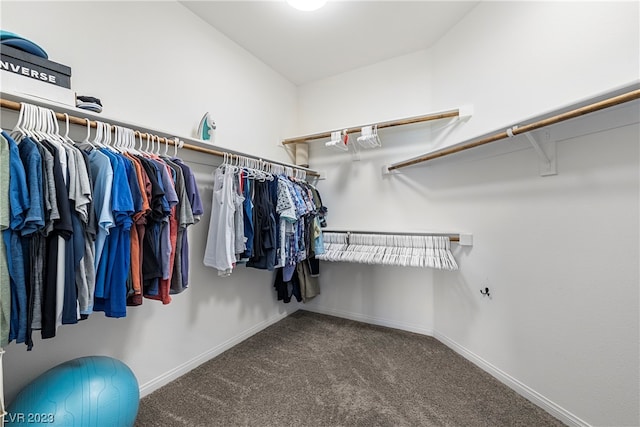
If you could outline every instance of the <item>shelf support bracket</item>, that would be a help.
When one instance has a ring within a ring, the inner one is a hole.
[[[548,176],[557,175],[556,150],[556,141],[550,139],[550,135],[548,131],[544,131],[543,134],[543,141],[539,142],[530,132],[524,132],[523,134],[527,139],[533,148],[537,155],[539,160],[539,170],[540,176]],[[515,125],[514,127],[507,129],[507,133],[510,137],[514,136],[514,132],[518,128]]]

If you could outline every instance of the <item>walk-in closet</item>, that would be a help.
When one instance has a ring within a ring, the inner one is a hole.
[[[7,425],[117,426],[640,426],[640,3],[636,1],[282,1],[1,1],[0,6],[0,407]]]

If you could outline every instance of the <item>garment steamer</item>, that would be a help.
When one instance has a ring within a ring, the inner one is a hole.
[[[198,138],[206,141],[213,140],[214,132],[216,129],[216,125],[208,112],[203,116],[200,122],[198,129]]]

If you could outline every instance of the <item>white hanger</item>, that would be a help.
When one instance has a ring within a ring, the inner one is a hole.
[[[331,134],[331,140],[325,144],[326,147],[339,150],[340,151],[348,151],[348,140],[346,135],[346,131],[332,131]],[[344,132],[345,136],[343,137]]]
[[[27,111],[28,115],[27,116],[27,121],[25,125],[25,129],[26,129],[30,137],[34,139],[41,139],[41,135],[39,133],[39,111],[37,107],[29,104]]]
[[[137,151],[140,153],[144,152],[143,151],[142,147],[143,145],[143,140],[142,133],[138,132],[140,131],[135,131],[134,135],[134,147],[135,145],[135,139],[136,135],[135,134],[137,134],[139,142],[139,145]]]
[[[234,173],[239,169],[234,165],[234,154],[230,153],[226,153],[227,156],[226,161],[225,168],[225,172]]]
[[[273,164],[269,162],[264,162],[263,160],[263,171],[264,169],[265,176],[268,181],[272,181],[274,180],[274,176],[272,172],[272,168]]]
[[[84,138],[83,143],[90,145],[93,149],[97,148],[90,142],[90,120],[87,118],[85,118],[87,126],[87,131],[85,139]]]
[[[128,132],[129,129],[124,127],[120,127],[120,139],[119,148],[122,153],[129,152],[130,150],[130,140]]]
[[[246,173],[246,177],[249,179],[255,179],[256,175],[255,171],[251,166],[252,164],[252,160],[246,157],[242,157],[242,166]]]
[[[135,144],[135,133],[136,132],[131,129],[127,128],[126,131],[127,139],[128,143],[127,144],[128,152],[129,152],[136,155],[140,155],[141,153],[136,149]]]
[[[19,117],[19,125],[16,125],[17,134],[15,132],[16,142],[19,143],[19,139],[30,135],[30,130],[29,132],[28,127],[29,117],[31,112],[31,108],[30,104],[21,103],[21,108],[22,118]]]
[[[130,129],[124,127],[120,127],[120,140],[119,149],[122,153],[129,152],[130,152],[131,147],[130,146],[130,140],[129,133]]]
[[[105,135],[107,131],[106,123],[96,121],[97,131],[95,136],[94,137],[94,144],[99,147],[103,148],[107,148],[105,144],[106,140],[106,135]]]
[[[168,138],[165,137],[165,145],[163,155],[164,157],[168,157]]]
[[[155,137],[157,142],[157,144],[155,147],[155,154],[158,156],[160,156],[161,142],[161,137],[160,137],[156,135]]]
[[[38,140],[43,140],[49,138],[53,139],[57,141],[59,140],[53,136],[49,129],[48,116],[46,109],[35,106],[34,109],[34,115],[35,121],[34,132]]]
[[[66,127],[65,131],[64,140],[70,143],[70,144],[74,144],[74,141],[69,137],[70,123],[69,115],[67,113],[63,113],[65,117],[65,121]]]
[[[183,148],[182,147],[184,143],[176,137],[174,137],[174,153],[173,157],[176,158],[177,158],[177,153],[179,148]]]
[[[42,110],[44,118],[46,121],[46,133],[49,137],[57,140],[64,144],[70,144],[60,133],[59,125],[56,114],[53,110],[43,108]]]
[[[22,126],[22,130],[24,131],[26,136],[34,138],[36,137],[34,132],[35,122],[35,106],[28,104],[23,104],[25,109],[24,122]]]
[[[132,129],[128,128],[124,128],[125,142],[125,148],[127,152],[138,155],[139,154],[136,149],[135,146],[135,133]]]
[[[105,132],[103,136],[104,138],[104,145],[108,148],[112,150],[113,150],[112,141],[112,125],[108,123],[103,123],[104,129]]]
[[[16,124],[10,134],[14,140],[15,139],[18,143],[18,140],[26,136],[26,133],[21,126],[22,126],[24,120],[26,107],[25,106],[26,104],[21,102],[18,117]]]
[[[102,147],[102,146],[99,141],[102,139],[102,135],[103,131],[102,123],[98,121],[95,122],[96,126],[96,131],[93,138],[93,144],[97,147]]]
[[[43,111],[41,107],[36,106],[32,106],[32,110],[33,112],[32,116],[33,120],[32,127],[32,132],[37,139],[41,140],[46,138],[45,130],[46,132],[45,123],[46,118]]]
[[[115,130],[115,137],[114,139],[113,148],[117,150],[118,152],[123,153],[126,151],[125,144],[125,128],[120,126],[114,126]]]
[[[41,112],[43,121],[43,125],[44,133],[48,136],[46,137],[54,138],[66,144],[66,142],[59,133],[59,129],[57,121],[55,114],[51,109],[41,108]]]
[[[117,125],[109,125],[113,127],[112,128],[114,136],[113,137],[113,141],[110,140],[110,147],[115,150],[119,151],[119,145],[121,141],[121,134],[120,127]],[[111,134],[111,131],[108,133]]]
[[[361,132],[361,136],[358,137],[357,140],[360,146],[364,148],[375,148],[381,146],[381,142],[379,138],[378,133],[377,125],[372,126],[368,126],[362,127]]]

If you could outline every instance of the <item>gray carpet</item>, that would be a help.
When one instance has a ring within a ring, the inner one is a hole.
[[[502,384],[433,338],[411,333],[303,311],[298,311],[142,399],[136,426],[466,426],[562,426],[561,422]]]

